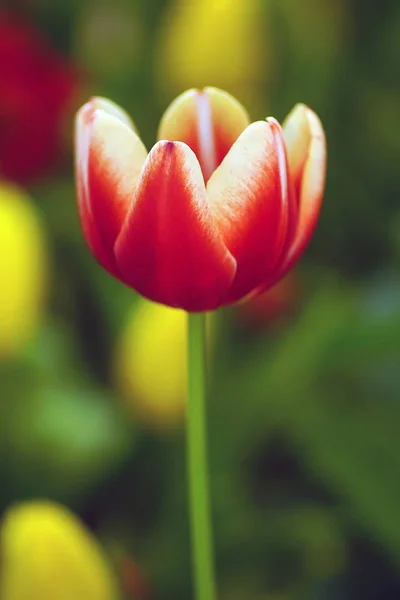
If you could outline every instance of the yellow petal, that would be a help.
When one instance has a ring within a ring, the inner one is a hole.
[[[2,569],[0,577],[0,596],[2,600],[117,600],[118,596],[117,585],[113,574],[99,545],[91,534],[68,509],[55,503],[35,501],[14,507],[6,513],[1,532]]]
[[[114,357],[114,376],[116,385],[130,412],[148,425],[163,428],[179,424],[183,420],[185,409],[186,387],[186,354],[187,316],[185,311],[150,302],[143,299],[133,310],[116,346]]]
[[[0,295],[0,359],[13,356],[28,342],[38,326],[42,310],[48,269],[48,262],[44,231],[34,207],[29,198],[22,190],[11,184],[0,183],[0,236],[1,242],[0,265],[0,280],[4,291]]]

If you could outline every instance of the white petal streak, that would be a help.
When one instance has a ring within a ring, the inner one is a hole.
[[[196,95],[196,99],[198,114],[198,134],[200,154],[200,162],[202,166],[203,174],[205,181],[208,180],[216,168],[216,155],[215,142],[213,130],[212,116],[211,107],[208,95],[205,91],[201,91]]]

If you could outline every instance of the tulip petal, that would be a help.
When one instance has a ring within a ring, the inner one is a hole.
[[[92,109],[101,109],[109,114],[114,116],[131,128],[137,133],[135,126],[133,122],[128,114],[124,109],[112,101],[106,98],[102,97],[93,97],[90,103]]]
[[[93,114],[90,129],[90,139],[88,169],[88,183],[90,203],[93,214],[106,243],[113,246],[121,228],[131,202],[147,155],[147,151],[140,139],[131,128],[118,118],[102,110],[97,109]]]
[[[113,247],[134,195],[135,190],[147,153],[143,144],[131,127],[128,118],[122,110],[112,103],[103,99],[97,99],[83,106],[77,116],[77,156],[76,163],[78,186],[78,198],[82,223],[88,243],[99,262],[118,277],[115,260],[113,256]]]
[[[185,143],[160,141],[154,147],[147,158],[137,190],[136,196],[115,246],[115,254],[119,268],[128,284],[148,299],[194,312],[215,309],[220,303],[235,275],[236,263],[220,237],[212,219],[201,171],[195,155]]]
[[[85,239],[91,251],[99,263],[114,276],[118,278],[118,270],[113,253],[109,248],[106,249],[102,241],[93,216],[89,201],[89,192],[87,182],[87,169],[89,150],[89,132],[82,115],[87,106],[85,106],[77,113],[76,126],[76,132],[75,136],[77,147],[75,166],[75,172],[78,204],[78,208],[81,224]]]
[[[281,127],[273,118],[265,122],[255,122],[244,131],[208,182],[207,187],[214,219],[228,248],[237,261],[237,273],[225,303],[231,303],[246,295],[265,281],[273,271],[280,257],[287,239],[289,217],[288,196],[287,160]]]
[[[199,161],[206,182],[213,172],[222,161],[238,137],[249,124],[249,118],[245,110],[240,103],[227,93],[215,88],[209,87],[202,90],[192,89],[179,96],[169,107],[162,118],[159,129],[158,139],[177,141],[183,141],[193,150]]]
[[[320,120],[314,112],[307,107],[300,105],[293,112],[289,119],[285,135],[290,165],[293,170],[293,177],[298,179],[298,215],[296,228],[284,262],[279,271],[287,271],[302,254],[309,242],[316,226],[321,208],[326,176],[326,142],[324,132]]]

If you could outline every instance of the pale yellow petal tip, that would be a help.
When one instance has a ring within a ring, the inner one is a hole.
[[[307,105],[303,103],[298,103],[293,108],[286,118],[283,125],[285,132],[289,133],[293,129],[299,130],[306,127],[312,137],[321,133],[323,134],[323,129],[322,124],[318,116],[313,109],[312,109]]]
[[[89,125],[92,120],[97,116],[106,114],[109,117],[122,123],[137,134],[137,128],[128,114],[128,113],[117,104],[106,98],[97,96],[92,98],[79,109],[76,114],[76,132],[78,136],[85,125]]]
[[[91,101],[92,105],[95,110],[99,109],[117,118],[125,124],[132,128],[136,131],[136,128],[132,120],[126,111],[121,107],[117,104],[110,100],[104,97],[93,97]]]
[[[277,131],[282,132],[282,127],[278,120],[274,117],[269,116],[266,119],[263,123],[265,123],[265,121],[268,125],[273,131]]]
[[[219,100],[222,102],[226,103],[229,107],[234,109],[239,115],[240,113],[242,117],[247,123],[250,123],[250,119],[249,115],[247,111],[240,101],[236,99],[233,95],[226,91],[216,87],[209,86],[209,87],[204,88],[204,93],[208,94],[211,99]]]
[[[310,109],[305,104],[301,103],[297,103],[288,114],[283,123],[283,127],[285,131],[294,127],[298,128],[299,126],[303,126],[307,124],[308,118],[308,112]]]
[[[200,100],[205,98],[210,110],[217,122],[221,122],[223,114],[225,121],[229,116],[229,124],[235,128],[239,132],[245,129],[250,122],[249,115],[241,103],[226,91],[213,87],[205,87],[204,89],[192,88],[184,92],[174,99],[161,118],[158,134],[158,139],[174,139],[182,130],[182,125],[189,125],[189,123],[197,123],[200,117]]]
[[[177,118],[183,116],[181,115],[190,108],[195,109],[196,98],[199,91],[193,88],[182,93],[173,100],[164,112],[161,118],[159,125],[157,139],[159,140],[170,139],[169,132],[171,125],[175,128],[177,124],[176,122]]]

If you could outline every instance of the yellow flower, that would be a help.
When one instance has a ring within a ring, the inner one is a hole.
[[[2,182],[0,186],[0,236],[1,242],[0,265],[0,280],[5,291],[0,294],[0,359],[14,356],[33,335],[37,327],[42,308],[47,266],[47,258],[45,248],[44,233],[34,208],[25,192],[14,185]]]
[[[55,503],[36,501],[17,506],[9,510],[4,519],[1,535],[2,569],[0,575],[0,599],[5,600],[116,600],[118,596],[116,581],[95,539],[69,510]]]
[[[149,425],[162,428],[175,425],[183,420],[185,409],[186,383],[186,354],[187,316],[185,311],[168,307],[141,299],[130,315],[126,326],[117,342],[114,357],[114,376],[117,388],[127,405],[130,412]]]
[[[257,107],[259,92],[269,80],[273,60],[268,27],[267,8],[261,0],[174,0],[170,9],[166,14],[161,32],[156,63],[158,69],[156,79],[162,89],[172,96],[184,89],[193,87],[200,88],[212,85],[224,89],[236,96],[250,108],[251,112]],[[265,111],[265,96],[262,103]]]

